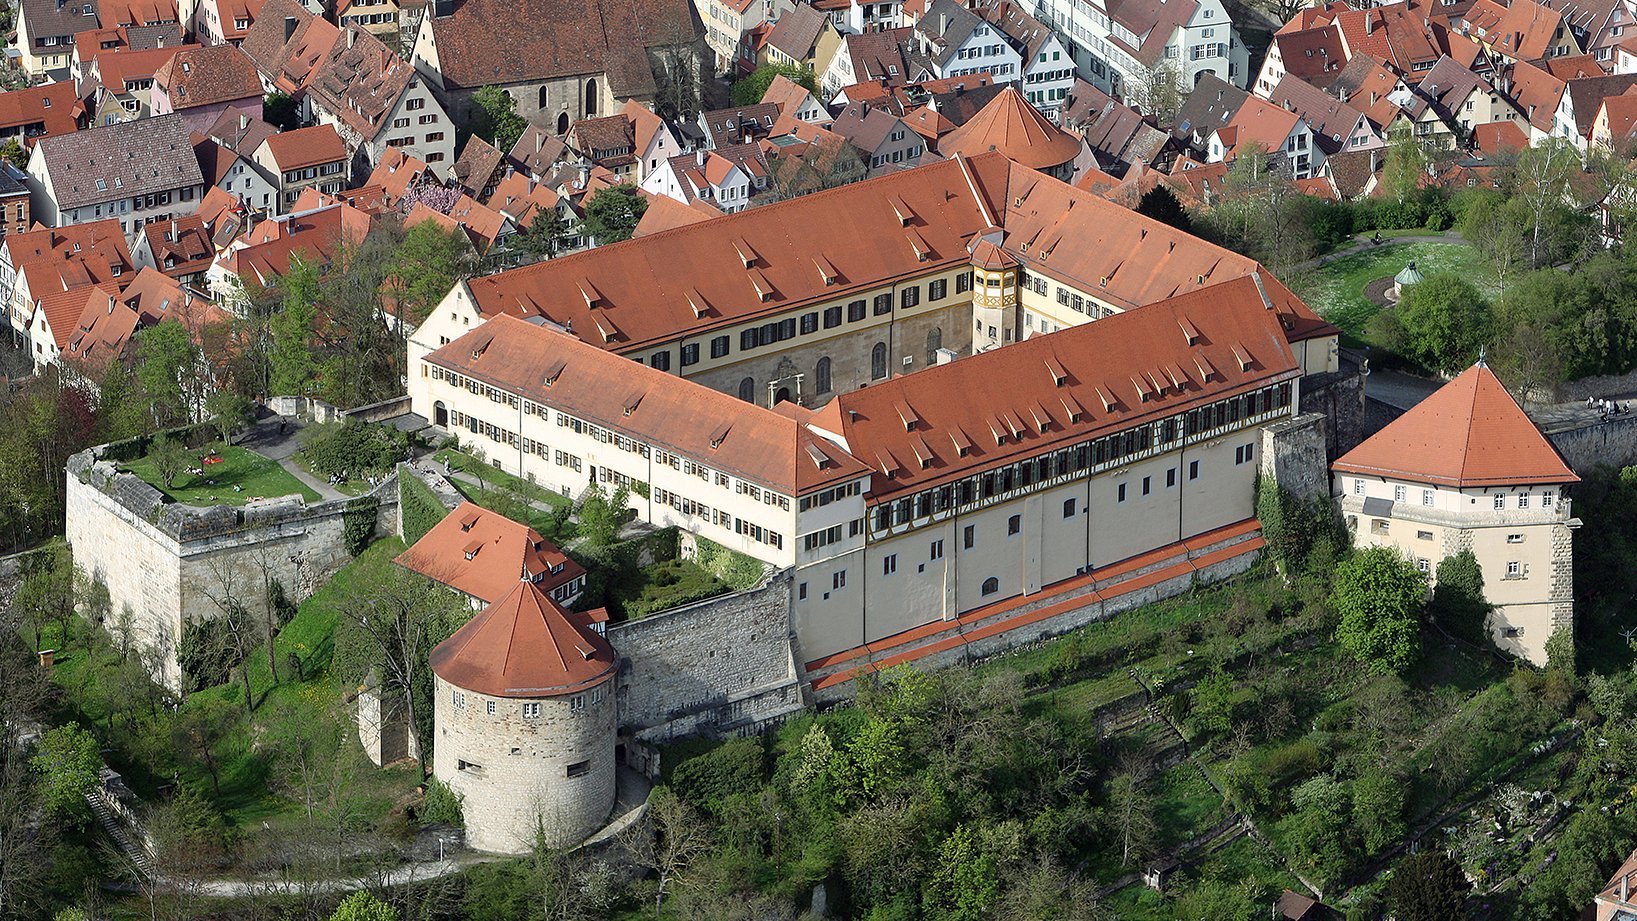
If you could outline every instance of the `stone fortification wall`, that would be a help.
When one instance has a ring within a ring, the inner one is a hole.
[[[1370,427],[1367,412],[1365,376],[1362,372],[1361,358],[1344,349],[1340,369],[1335,372],[1304,377],[1301,382],[1300,410],[1304,414],[1318,414],[1327,420],[1324,431],[1326,458],[1333,460],[1355,447],[1376,430]]]
[[[1573,470],[1582,475],[1600,466],[1624,467],[1637,462],[1637,413],[1630,413],[1610,417],[1607,421],[1588,420],[1586,425],[1547,431],[1547,436]]]
[[[308,504],[298,497],[284,497],[240,507],[218,506],[203,509],[165,502],[162,493],[133,475],[118,473],[114,464],[98,460],[98,448],[71,457],[67,472],[67,537],[77,566],[105,581],[115,612],[128,606],[138,642],[155,651],[161,680],[173,688],[181,684],[175,649],[187,624],[221,615],[221,602],[230,597],[259,617],[267,615],[265,580],[278,580],[291,602],[301,601],[351,559],[345,538],[347,509],[353,498]],[[396,477],[390,477],[368,494],[379,502],[374,514],[374,535],[396,534],[398,501]]]
[[[1262,473],[1271,476],[1284,489],[1299,499],[1309,501],[1330,496],[1330,482],[1326,452],[1326,417],[1316,413],[1305,413],[1292,419],[1268,425],[1261,430],[1261,459]]]
[[[756,588],[691,604],[608,627],[607,638],[623,659],[618,683],[621,722],[647,741],[705,732],[720,733],[747,730],[780,718],[802,707],[790,637],[791,575],[788,571],[771,574]]]
[[[572,696],[527,699],[491,697],[462,690],[436,677],[434,699],[436,736],[433,748],[434,775],[460,797],[470,847],[498,853],[525,853],[531,848],[537,817],[551,848],[574,846],[601,827],[613,808],[616,790],[616,706],[610,681]],[[538,706],[537,716],[525,712],[525,704]]]

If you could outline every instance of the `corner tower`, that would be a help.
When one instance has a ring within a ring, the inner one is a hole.
[[[434,674],[434,775],[461,797],[469,845],[478,850],[503,853],[527,853],[538,826],[550,847],[573,846],[598,829],[609,815],[615,799],[615,749],[618,723],[614,687],[618,659],[607,641],[559,607],[532,582],[520,580],[505,596],[487,607],[434,650],[429,661]]]

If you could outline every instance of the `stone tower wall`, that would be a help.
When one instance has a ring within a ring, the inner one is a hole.
[[[616,777],[615,747],[618,728],[612,673],[607,680],[578,695],[542,698],[497,698],[462,690],[437,677],[435,681],[434,775],[461,797],[469,845],[477,850],[513,854],[529,851],[538,819],[544,828],[549,847],[574,846],[603,825],[614,805]],[[540,717],[524,717],[524,703],[539,703]],[[568,768],[585,762],[585,773],[570,778]],[[571,709],[574,699],[583,700],[583,710]]]

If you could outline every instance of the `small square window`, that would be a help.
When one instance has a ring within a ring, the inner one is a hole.
[[[566,776],[570,778],[575,778],[587,775],[590,771],[590,762],[588,760],[569,764],[566,768]]]
[[[1407,496],[1407,488],[1403,485],[1394,485],[1394,499],[1401,502],[1406,500]]]
[[[1424,489],[1422,492],[1422,505],[1431,507],[1434,503],[1434,490]]]
[[[1063,502],[1063,516],[1065,519],[1073,516],[1076,511],[1076,501],[1073,497]]]
[[[1421,530],[1423,531],[1417,531],[1417,539],[1429,541],[1434,539],[1433,532]]]
[[[1354,479],[1354,495],[1362,496],[1365,492],[1365,485],[1363,479]],[[1191,474],[1191,479],[1193,478]]]
[[[1126,501],[1127,489],[1127,484],[1123,483],[1117,484],[1117,502],[1122,503]]]
[[[1021,515],[1011,515],[1008,520],[1008,536],[1020,534],[1021,529]]]
[[[1530,507],[1530,494],[1526,493],[1522,493],[1517,495],[1517,507],[1520,509],[1525,509]]]
[[[486,711],[488,715],[495,715],[497,708],[496,702],[492,700],[486,702]]]
[[[1506,578],[1523,578],[1523,568],[1520,561],[1511,561],[1507,562]]]
[[[1493,508],[1497,510],[1501,510],[1505,508],[1505,494],[1495,494],[1493,498]]]
[[[1512,533],[1507,535],[1506,542],[1510,544],[1520,544],[1524,542],[1525,538],[1523,534],[1519,533]]]

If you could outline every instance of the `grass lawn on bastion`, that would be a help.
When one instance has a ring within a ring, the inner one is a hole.
[[[159,489],[176,502],[197,506],[220,505],[242,505],[254,499],[298,495],[308,502],[318,502],[321,496],[303,484],[276,461],[239,446],[217,448],[223,460],[217,464],[203,465],[206,449],[191,451],[192,469],[203,470],[200,474],[185,472],[178,478],[174,487],[166,487],[151,457],[146,456],[123,465],[122,469],[135,475]]]
[[[1368,343],[1367,328],[1370,320],[1382,308],[1365,297],[1365,288],[1371,281],[1397,274],[1412,260],[1424,275],[1451,272],[1469,280],[1491,299],[1497,295],[1498,288],[1493,270],[1478,250],[1469,244],[1456,241],[1444,243],[1389,243],[1333,259],[1292,279],[1292,287],[1315,310],[1342,330],[1345,344],[1354,345]]]

